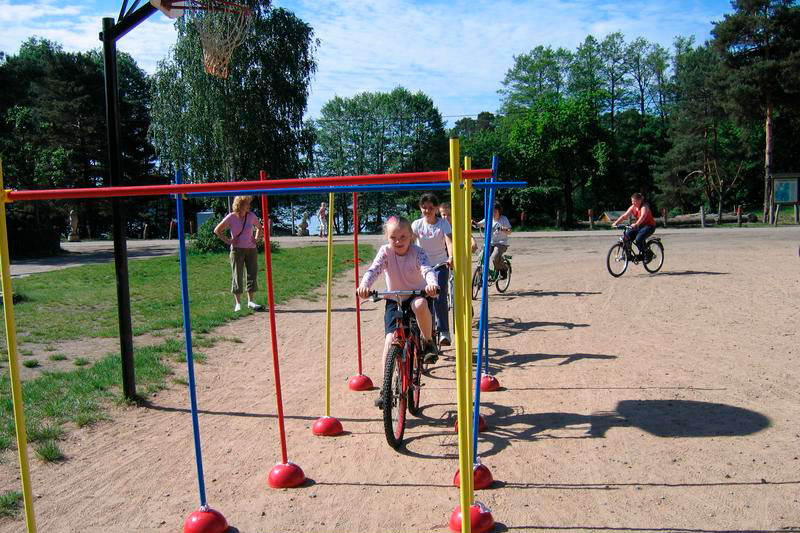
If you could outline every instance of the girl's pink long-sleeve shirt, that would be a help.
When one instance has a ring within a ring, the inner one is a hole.
[[[421,247],[411,244],[408,251],[402,256],[396,254],[389,244],[381,247],[371,265],[362,278],[361,285],[370,288],[381,273],[385,273],[385,278],[388,291],[407,290],[423,290],[428,285],[434,285],[438,287],[437,277],[430,265],[426,254]]]

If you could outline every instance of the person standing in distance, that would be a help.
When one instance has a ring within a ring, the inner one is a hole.
[[[440,291],[434,302],[434,314],[440,337],[440,345],[449,347],[452,343],[449,326],[447,295],[449,275],[449,266],[452,266],[452,229],[450,223],[443,218],[435,217],[439,207],[438,197],[431,193],[427,193],[420,196],[419,205],[422,216],[411,224],[412,231],[418,245],[424,250],[432,266],[446,262],[435,270]]]
[[[232,210],[215,228],[213,233],[230,247],[230,260],[232,272],[232,279],[231,290],[235,299],[234,313],[241,310],[242,279],[243,269],[247,271],[248,308],[258,311],[262,306],[254,302],[254,294],[257,290],[258,256],[256,243],[263,231],[261,224],[257,216],[250,212],[252,197],[248,196],[235,196],[233,203]],[[231,238],[226,235],[226,230],[230,230]],[[256,229],[255,238],[252,232]]]
[[[327,236],[328,230],[327,226],[328,222],[328,213],[327,206],[326,202],[322,202],[318,211],[317,212],[317,216],[319,220],[319,237]]]

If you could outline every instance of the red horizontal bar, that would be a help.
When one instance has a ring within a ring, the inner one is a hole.
[[[307,187],[406,183],[448,181],[448,171],[430,172],[387,174],[356,176],[339,176],[301,179],[284,179],[265,181],[225,182],[188,184],[83,188],[9,191],[6,196],[7,201],[101,198],[140,196],[155,196],[160,195],[262,189],[266,190],[290,187]],[[482,179],[491,177],[491,169],[463,170],[461,176],[465,179]]]

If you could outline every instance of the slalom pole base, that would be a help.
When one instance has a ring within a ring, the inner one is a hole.
[[[469,508],[471,529],[472,533],[483,533],[488,532],[494,529],[495,523],[490,510],[483,503],[476,502]],[[462,519],[461,507],[457,506],[450,515],[449,526],[450,530],[456,533],[461,533]]]
[[[485,418],[481,415],[479,415],[479,420],[478,431],[481,432],[485,432],[488,428],[488,424]],[[456,419],[454,426],[454,431],[458,433],[458,420]]]
[[[294,488],[303,484],[307,480],[303,471],[298,465],[290,462],[285,463],[278,463],[271,469],[268,475],[268,483],[271,488]]]
[[[372,380],[367,376],[363,374],[358,374],[351,377],[348,382],[348,386],[351,391],[365,391],[372,390],[374,387]]]
[[[229,530],[228,524],[224,516],[219,512],[208,507],[202,507],[191,513],[184,522],[183,533],[223,533]]]
[[[481,378],[480,387],[481,392],[493,392],[499,390],[500,386],[499,381],[493,376],[485,375]]]
[[[312,433],[317,436],[337,436],[343,432],[342,424],[334,417],[328,416],[325,416],[318,418],[312,427]]]
[[[489,488],[493,485],[494,481],[493,477],[489,468],[479,462],[476,462],[473,467],[473,485],[475,490],[480,490]],[[460,488],[460,471],[458,469],[453,481],[454,486]]]

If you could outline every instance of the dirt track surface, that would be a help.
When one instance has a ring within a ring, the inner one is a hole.
[[[606,274],[605,255],[615,236],[513,240],[514,275],[507,295],[491,292],[491,368],[505,389],[485,395],[482,410],[491,427],[481,438],[479,454],[499,482],[476,496],[490,507],[501,531],[680,531],[703,532],[783,531],[800,526],[800,407],[797,322],[800,309],[800,231],[794,227],[776,230],[727,230],[665,235],[666,261],[662,274],[649,275],[637,264],[618,280]],[[410,418],[405,449],[398,453],[386,445],[379,411],[371,404],[376,392],[350,393],[344,380],[356,371],[352,279],[337,282],[333,306],[333,414],[341,419],[347,434],[334,438],[314,438],[309,428],[324,409],[324,302],[297,301],[283,307],[277,320],[290,460],[300,464],[312,482],[295,490],[270,490],[266,484],[267,472],[280,459],[267,314],[254,315],[223,328],[220,334],[241,336],[245,344],[221,344],[207,351],[208,363],[197,366],[198,398],[208,499],[240,533],[293,532],[404,532],[447,531],[447,518],[459,499],[451,482],[457,466],[453,361],[445,358],[425,381],[422,418]],[[114,408],[112,422],[70,432],[62,447],[68,460],[55,466],[32,461],[36,512],[41,532],[122,532],[177,531],[198,502],[187,389],[174,386],[151,398],[147,408]],[[378,382],[383,307],[367,303],[362,314],[366,373]],[[0,490],[18,489],[16,455],[8,453],[0,465]],[[23,531],[22,518],[0,520],[1,532]]]

